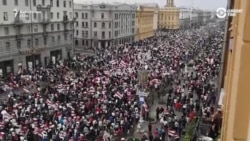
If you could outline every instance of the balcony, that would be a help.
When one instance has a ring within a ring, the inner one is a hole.
[[[39,21],[43,24],[49,24],[50,20],[51,19],[43,19]]]
[[[16,40],[21,40],[22,38],[22,34],[17,34],[16,36]]]
[[[65,23],[65,24],[69,22],[68,16],[66,15],[64,16],[63,17],[63,23]]]
[[[44,33],[43,31],[43,36],[46,37],[48,37],[48,33],[49,34],[46,30]]]
[[[74,23],[76,22],[76,18],[73,18],[72,21],[69,22]]]
[[[21,18],[15,18],[14,23],[15,26],[20,26],[24,24],[25,23],[21,20],[19,19]]]

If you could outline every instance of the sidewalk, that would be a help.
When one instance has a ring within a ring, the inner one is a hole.
[[[136,126],[133,134],[133,137],[140,138],[143,136],[143,133],[147,133],[148,135],[148,126],[149,122],[148,121],[144,121],[141,125],[141,131],[145,131],[142,133],[138,132],[137,128]],[[166,108],[166,105],[162,104],[159,104],[158,101],[154,101],[156,102],[150,107],[149,116],[149,118],[155,119],[156,120],[156,111],[157,107],[161,107]],[[152,131],[153,131],[161,125],[159,121],[154,121],[150,123],[152,123]],[[167,101],[167,95],[160,98],[164,101]]]

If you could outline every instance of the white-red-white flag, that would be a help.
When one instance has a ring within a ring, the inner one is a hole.
[[[119,93],[121,92],[116,92],[114,96],[120,99],[122,99],[123,98],[123,94]]]

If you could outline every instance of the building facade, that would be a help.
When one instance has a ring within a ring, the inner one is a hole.
[[[73,24],[73,0],[43,0],[39,1],[33,0],[1,0],[0,11],[0,75],[5,76],[11,72],[17,72],[19,68],[22,68],[31,70],[38,66],[47,64],[51,61],[55,62],[56,60],[61,59],[65,59],[72,54]]]
[[[249,85],[250,83],[250,67],[249,63],[250,57],[250,21],[249,17],[250,13],[250,0],[243,0],[239,1],[235,0],[231,0],[227,3],[229,4],[228,9],[242,9],[243,12],[233,17],[229,17],[227,26],[226,31],[228,32],[226,38],[224,56],[224,62],[223,68],[221,72],[222,80],[220,84],[219,88],[221,88],[221,94],[224,93],[221,97],[223,100],[222,108],[223,110],[223,120],[221,132],[221,136],[220,141],[250,141],[250,105],[249,101],[250,97],[249,93],[250,89]]]
[[[102,48],[118,44],[126,43],[127,42],[131,42],[135,40],[135,31],[136,9],[136,5],[120,4],[105,4],[91,4],[89,5],[75,4],[75,13],[76,20],[75,29],[75,48],[88,48],[97,47]]]
[[[180,12],[178,8],[174,5],[174,0],[167,0],[167,3],[165,7],[160,9],[158,13],[158,24],[159,28],[168,29],[179,29],[180,25],[179,20],[179,12]]]
[[[156,5],[154,12],[153,24],[153,28],[155,32],[158,28],[158,19],[159,15],[158,17],[159,11],[159,7],[160,6]]]
[[[154,19],[155,11],[155,7],[151,7],[140,5],[137,10],[136,15],[136,40],[141,40],[154,36]]]
[[[180,24],[180,28],[186,28],[190,26],[190,21],[191,13],[191,9],[189,8],[181,7],[179,8],[180,10],[179,16]]]

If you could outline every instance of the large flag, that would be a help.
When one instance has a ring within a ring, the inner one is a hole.
[[[123,94],[119,93],[121,92],[116,92],[114,96],[120,99],[122,99],[123,98]]]
[[[168,133],[168,135],[176,139],[180,138],[179,137],[179,135],[173,130],[169,130]]]

